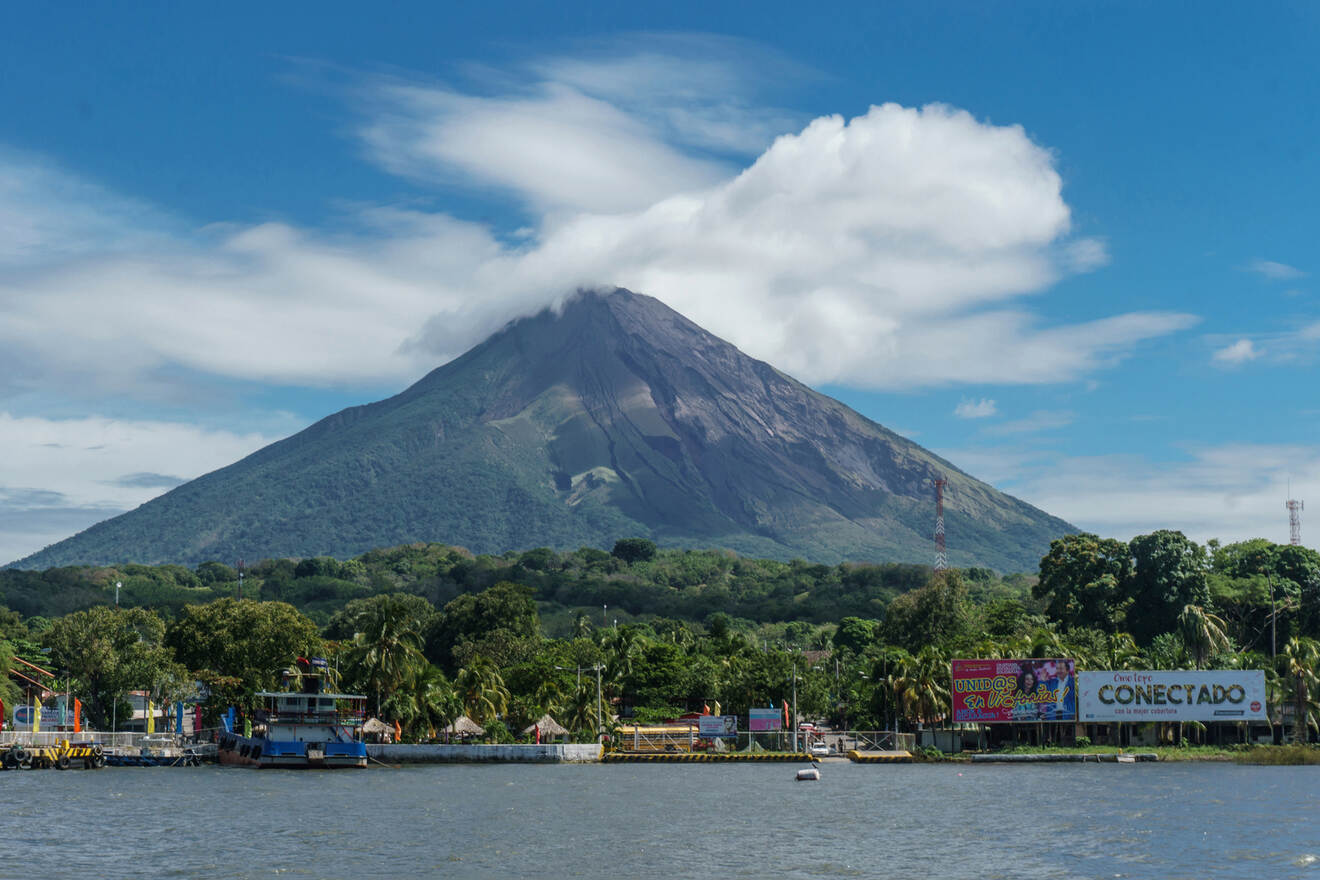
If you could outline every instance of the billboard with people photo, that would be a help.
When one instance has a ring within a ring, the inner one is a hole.
[[[967,723],[1022,723],[1046,721],[1075,721],[1077,717],[1075,661],[1064,658],[1030,659],[953,660],[951,670],[951,697],[953,721]]]

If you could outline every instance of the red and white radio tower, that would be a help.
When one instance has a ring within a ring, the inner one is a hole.
[[[1301,544],[1301,537],[1300,535],[1301,523],[1300,511],[1305,508],[1302,501],[1289,498],[1285,504],[1289,513],[1290,537],[1290,544],[1296,546]]]
[[[936,550],[934,571],[938,573],[947,570],[948,566],[946,550],[943,504],[943,491],[948,481],[941,477],[935,480],[936,500],[936,513],[935,540]]]

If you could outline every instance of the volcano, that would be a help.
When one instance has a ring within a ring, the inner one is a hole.
[[[303,431],[17,562],[23,568],[132,561],[151,564],[326,555],[344,558],[379,547],[424,540],[462,546],[480,554],[545,546],[566,549],[587,545],[608,548],[620,537],[645,536],[663,546],[720,547],[748,555],[831,563],[845,560],[927,562],[933,560],[934,480],[947,479],[945,515],[951,565],[1034,571],[1050,540],[1075,528],[958,470],[954,465],[705,331],[654,298],[621,290],[579,293],[560,308],[517,320],[392,398],[332,414]]]

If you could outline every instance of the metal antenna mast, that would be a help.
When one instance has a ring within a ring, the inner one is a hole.
[[[1301,544],[1301,520],[1300,513],[1304,508],[1304,504],[1302,501],[1289,498],[1286,502],[1286,507],[1289,512],[1290,538],[1290,544],[1296,546]]]
[[[941,477],[935,479],[936,503],[936,513],[935,540],[936,550],[934,571],[938,573],[947,570],[948,564],[946,551],[943,500],[943,493],[948,481]]]

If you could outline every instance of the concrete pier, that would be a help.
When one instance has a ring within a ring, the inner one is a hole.
[[[601,761],[602,748],[599,744],[520,744],[498,745],[472,744],[366,744],[368,757],[387,763],[593,763]]]

